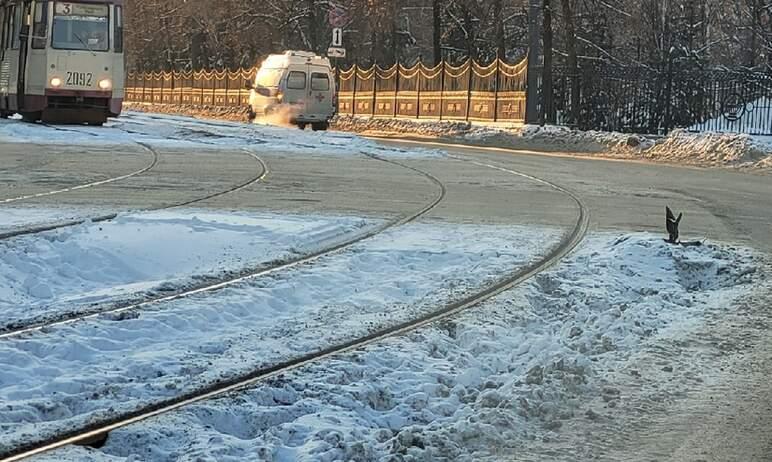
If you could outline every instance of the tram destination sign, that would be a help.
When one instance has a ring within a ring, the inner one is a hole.
[[[70,3],[55,2],[55,15],[60,16],[95,17],[107,17],[109,13],[108,5],[96,4]]]

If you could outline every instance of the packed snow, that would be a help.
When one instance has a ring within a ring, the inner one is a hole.
[[[0,207],[0,234],[10,233],[16,231],[27,228],[66,222],[79,221],[89,216],[97,216],[107,213],[103,210],[90,208],[89,209],[68,207],[59,207],[55,208],[41,207],[6,207]]]
[[[627,403],[639,389],[619,389],[613,380],[619,373],[633,378],[647,392],[637,406],[653,406],[682,395],[689,382],[712,372],[701,365],[710,360],[699,353],[688,355],[679,340],[698,327],[709,312],[728,312],[736,301],[753,290],[761,258],[748,249],[710,243],[697,247],[670,246],[653,234],[593,235],[579,251],[556,268],[453,319],[291,372],[246,391],[203,402],[111,433],[106,445],[99,450],[69,447],[44,456],[41,460],[115,461],[122,460],[273,460],[277,461],[390,460],[585,460],[588,437],[601,422],[613,426],[625,415],[637,416],[642,408]],[[640,368],[644,356],[655,368]]]
[[[212,382],[329,346],[418,316],[495,281],[539,257],[558,242],[563,230],[514,226],[423,222],[397,227],[316,262],[249,281],[218,291],[114,316],[108,316],[0,341],[0,400],[4,407],[0,417],[0,446],[11,446],[123,410],[179,394]],[[104,264],[148,269],[153,261],[170,260],[137,280],[152,280],[171,268],[197,261],[196,256],[176,252],[191,248],[189,239],[233,244],[226,254],[236,258],[242,251],[253,252],[263,240],[250,250],[249,240],[241,240],[238,233],[249,228],[249,220],[239,216],[226,223],[224,218],[217,218],[218,224],[205,224],[206,217],[181,223],[163,219],[164,214],[145,220],[127,216],[115,224],[110,255],[95,262],[107,281],[119,277]],[[66,266],[69,249],[76,255],[87,255],[104,236],[104,230],[85,227],[67,233],[61,248],[55,237],[31,242],[32,260]],[[179,248],[165,249],[163,243],[154,244],[148,253],[133,254],[137,227],[141,235],[178,234],[174,230],[183,230]],[[16,279],[24,280],[40,270],[34,265],[18,265]],[[204,248],[198,251],[202,258],[216,258],[213,249]],[[82,275],[68,268],[74,279]],[[251,225],[260,230],[262,221]]]
[[[525,150],[560,152],[574,155],[603,157],[711,167],[724,167],[728,166],[758,169],[772,167],[772,144],[767,137],[728,133],[691,133],[685,130],[674,130],[666,137],[658,137],[608,132],[575,130],[560,126],[544,126],[528,125],[512,128],[478,125],[466,122],[405,120],[346,116],[336,118],[335,128],[342,130],[380,136],[399,136],[412,135],[434,138],[447,141]]]
[[[200,210],[175,210],[121,214],[110,222],[96,223],[87,222],[78,226],[0,241],[0,327],[66,312],[77,312],[79,308],[154,291],[168,291],[189,285],[203,277],[218,277],[316,251],[367,232],[381,222],[351,217],[282,215],[267,213],[228,213]],[[37,209],[29,209],[28,213],[34,217]]]
[[[20,121],[0,119],[0,143],[32,143],[46,145],[56,145],[63,144],[93,146],[135,145],[139,142],[147,143],[154,147],[199,148],[215,145],[219,148],[245,149],[263,152],[288,152],[300,154],[317,154],[327,156],[346,156],[368,154],[386,157],[438,157],[443,155],[440,151],[432,149],[413,149],[407,150],[383,146],[356,135],[337,132],[323,132],[303,131],[293,128],[243,123],[202,121],[191,117],[127,112],[117,119],[113,119],[101,128],[78,126],[59,127],[26,123]]]
[[[764,97],[740,105],[735,110],[734,117],[728,117],[724,114],[689,127],[689,131],[698,131],[703,132],[708,131],[720,133],[746,133],[752,135],[759,135],[770,134],[772,130],[772,117],[770,117],[772,110],[772,98]]]

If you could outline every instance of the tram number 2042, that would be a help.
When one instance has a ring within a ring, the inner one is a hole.
[[[93,80],[93,73],[73,72],[67,72],[66,81],[66,85],[72,86],[91,87]]]

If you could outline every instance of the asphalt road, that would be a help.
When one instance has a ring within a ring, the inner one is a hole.
[[[495,152],[474,148],[447,148],[458,157],[513,169],[549,180],[576,192],[590,209],[591,230],[616,232],[647,231],[664,233],[664,206],[686,213],[681,228],[683,238],[733,242],[772,253],[772,177],[728,170],[702,169],[564,156]],[[772,368],[772,339],[764,328],[746,340],[743,361],[728,361],[723,367],[737,370],[737,380],[695,391],[695,398],[626,432],[625,438],[614,439],[613,428],[598,433],[595,453],[598,459],[619,460],[649,454],[657,455],[639,460],[719,461],[728,460],[772,460],[772,390],[768,378]],[[271,171],[266,180],[235,193],[206,201],[199,206],[231,210],[268,210],[303,213],[350,214],[389,217],[414,210],[433,196],[436,187],[413,171],[369,158],[258,152]],[[160,148],[158,164],[147,173],[107,185],[12,203],[13,206],[86,206],[115,211],[156,207],[201,196],[246,180],[258,167],[253,159],[240,150],[188,150]],[[448,199],[429,216],[433,219],[456,222],[537,224],[564,228],[575,220],[576,207],[567,197],[534,182],[458,159],[405,159],[399,162],[430,172],[448,185]],[[140,147],[43,147],[26,144],[0,144],[0,200],[71,186],[137,170],[151,161],[151,155]],[[738,319],[734,331],[723,325],[729,336],[745,335],[743,322],[756,322],[765,316],[770,299],[761,295],[754,308]],[[721,404],[706,397],[719,395]],[[394,141],[382,141],[387,144],[407,146]]]

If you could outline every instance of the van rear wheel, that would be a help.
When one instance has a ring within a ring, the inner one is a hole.
[[[297,127],[301,130],[305,130],[306,126],[306,123],[302,122],[298,122],[297,125]]]
[[[321,122],[319,123],[313,123],[312,126],[313,131],[326,131],[330,125],[326,122]]]

